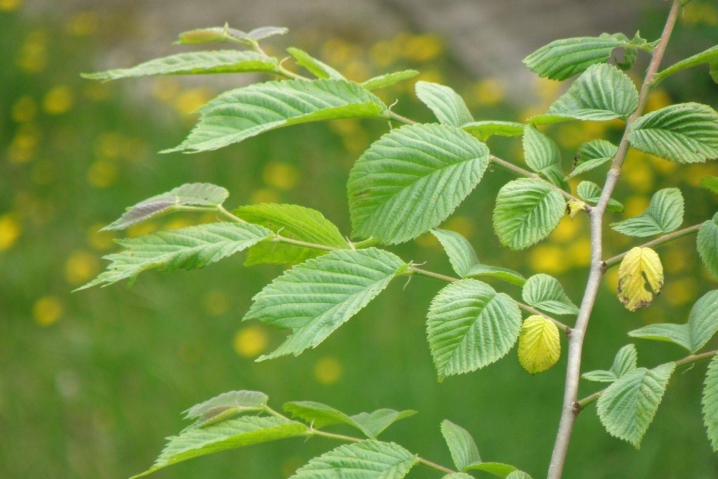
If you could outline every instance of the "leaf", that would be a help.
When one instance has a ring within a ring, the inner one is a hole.
[[[532,479],[530,475],[522,471],[517,470],[511,473],[507,476],[506,475],[506,479]]]
[[[275,327],[292,329],[292,333],[281,346],[273,352],[258,359],[260,361],[290,354],[298,355],[306,349],[315,347],[365,306],[385,288],[394,276],[406,267],[403,261],[391,253],[374,248],[358,250],[337,250],[294,267],[268,285],[253,298],[253,304],[243,320],[253,319]]]
[[[700,350],[718,331],[718,289],[707,293],[694,304],[686,324],[675,324],[671,323],[651,324],[628,333],[631,337],[672,342],[683,347],[693,354]]]
[[[111,262],[107,269],[92,281],[77,289],[81,290],[98,285],[108,285],[124,279],[130,279],[130,285],[141,272],[155,268],[161,271],[170,271],[178,269],[193,269],[200,268],[241,251],[272,235],[272,232],[260,226],[239,223],[219,222],[160,232],[130,239],[117,240],[118,244],[128,249],[103,257]]]
[[[638,368],[628,373],[610,385],[599,398],[597,406],[598,414],[602,424],[611,435],[628,442],[638,449],[641,441],[654,417],[676,364],[671,362],[652,369]]]
[[[361,83],[361,86],[368,90],[373,90],[380,89],[392,86],[400,82],[416,77],[420,73],[416,70],[410,69],[397,72],[394,72],[374,77]]]
[[[493,216],[493,225],[501,243],[515,250],[524,249],[544,239],[557,227],[565,212],[566,203],[561,194],[544,181],[526,178],[522,178],[510,182],[503,186],[499,192]]]
[[[550,320],[541,315],[531,315],[523,323],[519,337],[518,348],[518,355],[519,361],[523,368],[531,374],[539,373],[547,370],[554,366],[560,357],[561,349],[558,327]]]
[[[696,163],[701,163],[718,157],[718,113],[709,106],[696,103],[682,103],[669,106],[647,114],[639,118],[634,122],[628,138],[631,145],[638,150],[672,161],[683,164]]]
[[[718,60],[718,46],[715,46],[705,51],[680,61],[656,74],[652,82],[653,87],[668,76],[687,69],[704,64],[715,64]]]
[[[280,127],[310,122],[351,118],[381,118],[387,107],[376,97],[356,83],[338,80],[289,80],[267,82],[228,91],[216,97],[199,110],[201,116],[198,123],[182,144],[163,153],[180,151],[195,152],[214,150]]]
[[[426,105],[430,108],[440,122],[444,124],[457,127],[461,127],[465,124],[472,122],[473,118],[464,101],[454,90],[449,87],[433,83],[422,81],[418,81],[415,85],[417,97]]]
[[[484,462],[480,463],[475,463],[467,466],[464,470],[474,470],[483,471],[491,474],[497,477],[504,479],[510,476],[512,473],[517,472],[517,469],[513,466],[507,464],[492,462]]]
[[[634,344],[629,344],[620,349],[616,355],[611,369],[607,371],[603,370],[598,370],[585,373],[582,376],[584,379],[597,382],[614,382],[626,374],[637,368],[637,354]]]
[[[123,230],[134,224],[144,221],[152,217],[169,212],[181,206],[219,206],[228,198],[229,192],[224,188],[206,183],[193,183],[180,186],[162,194],[151,197],[131,207],[117,220],[99,231]]]
[[[282,418],[269,417],[243,416],[200,428],[188,428],[181,432],[178,436],[170,437],[164,449],[150,469],[132,478],[142,477],[173,464],[196,457],[235,448],[292,437],[304,436],[308,429],[304,424]]]
[[[522,298],[529,305],[545,311],[561,315],[574,315],[578,314],[579,309],[570,299],[557,279],[545,274],[536,274],[528,279],[522,290]]]
[[[607,141],[598,139],[599,140],[592,140],[583,144],[578,150],[576,155],[577,161],[572,171],[566,178],[569,179],[599,167],[605,163],[609,162],[615,157],[618,147]]]
[[[718,356],[714,356],[709,365],[704,383],[704,387],[702,401],[702,407],[704,422],[713,451],[718,453]]]
[[[577,188],[577,192],[578,196],[587,202],[596,205],[598,202],[602,191],[600,187],[594,183],[589,181],[582,181]],[[612,198],[610,198],[608,202],[607,208],[609,211],[622,212],[624,208],[623,204]]]
[[[308,422],[315,428],[319,429],[332,424],[343,423],[359,429],[369,438],[374,439],[389,426],[395,422],[414,415],[417,411],[407,410],[399,412],[389,409],[380,409],[370,413],[360,413],[351,417],[336,409],[320,403],[308,401],[284,403],[284,410],[296,418],[300,418]]]
[[[523,147],[526,164],[534,171],[540,174],[546,178],[552,183],[564,189],[568,189],[568,185],[565,181],[561,163],[561,156],[557,144],[550,138],[536,129],[536,128],[530,125],[524,129],[523,138]]]
[[[402,447],[396,444],[370,440],[341,446],[311,460],[292,475],[290,479],[400,479],[406,476],[410,470],[417,462],[417,457]]]
[[[417,124],[393,130],[376,141],[357,161],[350,173],[348,184],[349,205],[354,236],[361,238],[373,237],[384,244],[396,244],[411,240],[437,226],[446,219],[479,183],[489,163],[489,151],[487,147],[467,133],[451,126],[431,124]]]
[[[493,135],[509,137],[521,136],[523,133],[524,125],[520,123],[505,121],[475,121],[462,125],[462,129],[468,132],[477,138],[482,141],[486,141]]]
[[[234,214],[247,222],[260,225],[287,238],[347,250],[349,246],[337,227],[316,210],[295,205],[285,204],[259,204],[240,207],[234,211]],[[246,266],[268,263],[273,264],[297,264],[307,260],[327,253],[328,251],[278,242],[267,241],[259,243],[249,249],[245,263]]]
[[[715,194],[718,194],[718,177],[714,176],[710,176],[700,179],[700,185],[704,188],[710,191]]]
[[[231,28],[226,24],[222,27],[212,27],[197,29],[181,33],[176,44],[201,44],[223,42],[239,43],[247,47],[252,47],[260,40],[271,36],[287,34],[288,29],[283,27],[260,27],[247,33],[237,29]]]
[[[457,472],[459,473],[454,473],[443,476],[443,478],[441,479],[474,479],[473,476],[463,472]]]
[[[458,233],[447,230],[435,229],[430,231],[439,241],[446,251],[454,271],[461,277],[482,276],[488,276],[497,278],[507,282],[521,286],[525,283],[525,279],[518,273],[507,268],[484,265],[480,263],[473,248],[467,239]]]
[[[185,419],[197,419],[194,427],[202,427],[219,422],[240,413],[250,411],[262,411],[268,400],[268,396],[263,393],[255,391],[242,390],[236,391],[226,392],[192,407],[185,412]]]
[[[552,104],[545,115],[530,118],[531,123],[539,124],[559,122],[574,119],[581,120],[604,121],[627,117],[638,107],[638,93],[631,79],[617,68],[607,64],[600,64],[589,67],[571,86],[568,91]]]
[[[702,261],[707,270],[712,274],[714,278],[718,279],[718,213],[713,216],[712,220],[706,221],[699,229],[697,236],[697,250]]]
[[[554,41],[532,53],[522,61],[525,65],[540,76],[561,81],[585,70],[592,65],[604,63],[609,60],[614,49],[625,45],[626,41],[617,36],[603,33],[600,37],[580,37],[558,40]]]
[[[465,429],[448,420],[444,420],[441,424],[441,432],[449,448],[453,462],[457,469],[461,471],[467,466],[474,463],[480,463],[481,461],[478,449],[470,433]]]
[[[230,50],[221,50],[217,51],[203,51],[183,53],[173,55],[148,61],[129,68],[117,69],[94,73],[82,74],[82,78],[107,81],[124,78],[163,75],[202,74],[227,73],[264,72],[274,71],[278,64],[277,59],[259,54],[254,52]]]
[[[650,305],[656,295],[660,294],[664,282],[663,269],[658,255],[651,248],[634,247],[624,257],[619,267],[618,290],[618,298],[628,310],[634,312],[639,309]]]
[[[465,373],[484,367],[496,361],[508,353],[517,340],[521,324],[521,314],[516,302],[504,293],[498,293],[488,285],[477,280],[468,279],[455,282],[442,289],[432,301],[428,313],[427,330],[430,349],[440,380],[447,376]]]
[[[305,68],[319,79],[326,79],[347,80],[344,76],[335,69],[313,57],[306,52],[298,48],[290,47],[287,50],[297,63]]]
[[[613,230],[628,236],[643,237],[659,234],[668,233],[677,229],[683,223],[684,207],[684,200],[679,188],[666,188],[655,193],[651,199],[648,209],[636,217],[632,218],[616,223],[610,224]]]

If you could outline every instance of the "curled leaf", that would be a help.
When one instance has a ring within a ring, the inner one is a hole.
[[[633,312],[652,303],[656,295],[660,294],[664,281],[663,268],[659,257],[655,251],[649,248],[635,247],[628,252],[622,261],[619,268],[618,291],[618,297],[628,310]]]

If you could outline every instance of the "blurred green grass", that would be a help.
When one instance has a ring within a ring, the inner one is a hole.
[[[181,410],[229,389],[257,389],[268,393],[274,406],[290,400],[318,400],[351,413],[382,408],[419,410],[420,414],[395,426],[383,436],[440,463],[451,461],[438,429],[445,417],[473,431],[484,459],[512,463],[540,477],[546,469],[561,402],[565,357],[550,371],[533,378],[520,369],[513,353],[492,368],[437,384],[426,343],[423,320],[430,298],[444,285],[416,277],[407,285],[397,283],[317,349],[294,358],[255,364],[251,358],[282,341],[278,333],[239,322],[253,295],[282,270],[276,267],[243,268],[238,256],[199,271],[168,274],[144,273],[132,289],[120,286],[69,293],[105,267],[100,257],[114,250],[111,235],[96,231],[116,218],[128,205],[186,182],[214,182],[232,191],[229,206],[277,200],[317,208],[349,234],[344,185],[351,164],[369,142],[387,130],[385,124],[349,122],[302,126],[273,132],[209,155],[156,155],[157,151],[177,144],[192,125],[191,110],[214,92],[174,78],[103,84],[80,80],[78,72],[94,70],[96,56],[102,53],[102,22],[111,21],[90,10],[67,18],[31,19],[0,1],[0,51],[6,52],[6,66],[0,69],[0,344],[0,477],[118,478],[149,468],[168,436],[182,429]],[[718,461],[708,446],[699,413],[702,364],[675,376],[640,452],[606,435],[591,408],[580,416],[565,477],[625,477],[714,478]],[[478,118],[524,118],[530,111],[515,112],[505,106],[500,85],[493,79],[471,82],[447,58],[437,37],[405,33],[365,48],[336,38],[304,46],[299,38],[290,39],[358,78],[390,68],[421,67],[424,79],[447,83],[465,93]],[[470,237],[483,261],[512,267],[528,275],[539,270],[560,276],[573,300],[580,298],[587,252],[585,219],[565,220],[548,241],[520,255],[501,249],[487,222],[497,189],[512,177],[499,170],[488,172],[481,186],[445,225]],[[684,321],[690,303],[711,287],[688,238],[660,249],[669,276],[665,292],[652,308],[630,316],[619,304],[608,275],[585,349],[584,370],[606,368],[630,330],[650,321]],[[159,477],[286,477],[309,458],[336,445],[321,440],[291,441],[254,447],[189,461],[155,475]],[[646,206],[649,191],[678,183],[687,199],[687,225],[702,221],[717,209],[716,198],[694,187],[699,177],[716,173],[714,165],[675,169],[669,164],[637,154],[624,176],[629,187],[616,194],[634,214]],[[440,272],[450,273],[447,262],[430,236],[395,251]],[[588,125],[555,128],[567,161],[583,138],[616,131]],[[640,364],[651,366],[681,356],[669,345],[638,343]],[[428,121],[429,113],[411,100],[407,87],[383,94],[390,103],[397,96],[402,113]],[[136,235],[160,227],[175,227],[212,218],[171,216],[129,232]],[[519,142],[502,140],[490,146],[497,155],[520,161]],[[550,84],[538,84],[546,107],[558,93]],[[632,244],[615,237],[606,247],[616,254]],[[676,94],[663,91],[652,100],[657,108]],[[428,471],[416,469],[413,477],[436,477]],[[151,91],[151,97],[138,100],[135,90]],[[586,395],[598,388],[583,386]]]

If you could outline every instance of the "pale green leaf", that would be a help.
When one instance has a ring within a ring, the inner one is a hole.
[[[246,139],[276,128],[302,123],[349,118],[378,118],[385,114],[386,106],[376,97],[356,83],[339,80],[289,80],[268,82],[228,91],[216,97],[198,111],[201,115],[198,123],[183,143],[177,147],[164,151],[165,153],[179,151],[196,152],[214,150]]]
[[[203,51],[182,53],[152,60],[142,63],[130,68],[110,70],[96,73],[82,74],[85,79],[102,80],[106,81],[124,78],[163,75],[203,74],[251,72],[271,72],[277,67],[278,63],[277,59],[249,51],[222,50],[218,51]]]
[[[511,474],[517,471],[515,467],[507,464],[494,462],[482,462],[468,465],[464,470],[476,470],[486,472],[503,479],[507,478]]]
[[[344,76],[336,70],[328,65],[313,57],[306,52],[298,48],[290,47],[287,50],[297,63],[305,68],[319,79],[328,79],[347,80]]]
[[[169,212],[181,206],[220,206],[230,194],[226,189],[212,184],[204,183],[193,183],[180,186],[162,194],[154,196],[132,206],[117,220],[99,231],[121,230],[155,216]]]
[[[599,167],[604,164],[612,160],[616,154],[618,147],[605,140],[598,139],[589,141],[580,146],[577,152],[575,165],[572,171],[566,178],[569,179]]]
[[[697,250],[702,261],[707,270],[712,274],[714,278],[718,279],[718,213],[713,216],[712,220],[706,221],[699,229],[697,236]]]
[[[653,369],[639,368],[633,370],[611,384],[599,398],[597,408],[599,417],[606,430],[613,436],[626,441],[639,448],[641,441],[654,417],[675,367],[675,363],[667,363]]]
[[[610,58],[613,50],[626,44],[626,40],[618,35],[604,34],[599,37],[579,37],[556,40],[532,53],[522,61],[525,65],[540,76],[556,80],[565,80],[593,65],[607,62]]]
[[[131,283],[141,272],[152,269],[163,271],[170,271],[178,269],[195,269],[220,260],[243,250],[274,234],[265,228],[257,225],[221,222],[153,233],[130,239],[116,240],[126,250],[103,257],[111,262],[106,271],[89,283],[79,288],[79,290],[98,285],[108,285],[124,279],[129,279]]]
[[[472,122],[473,118],[464,101],[454,90],[449,87],[433,83],[422,81],[418,81],[415,85],[416,95],[425,105],[429,107],[441,123],[452,126],[461,127],[466,124]]]
[[[357,161],[350,173],[348,185],[349,204],[354,236],[361,238],[373,237],[382,243],[395,244],[411,240],[437,226],[447,218],[480,181],[489,163],[489,151],[486,146],[464,131],[447,125],[417,124],[393,130],[376,141]]]
[[[675,230],[682,224],[684,212],[684,200],[679,188],[666,188],[655,193],[651,199],[648,209],[636,217],[627,219],[621,222],[610,224],[613,230],[628,236],[643,237],[659,234],[664,234]]]
[[[306,435],[308,428],[304,424],[282,418],[270,417],[243,416],[238,418],[228,420],[201,428],[187,428],[177,436],[170,437],[166,446],[151,468],[133,478],[142,477],[158,470],[179,462],[196,457],[235,448],[281,439]]]
[[[443,476],[443,478],[441,479],[474,479],[474,477],[466,473],[462,472],[457,472],[459,473],[454,473]]]
[[[264,393],[255,391],[242,390],[240,391],[233,391],[224,393],[194,406],[185,411],[185,419],[197,419],[193,427],[202,427],[219,422],[241,413],[251,411],[262,411],[268,400],[268,396]]]
[[[578,196],[588,203],[595,205],[598,203],[601,193],[601,188],[593,182],[587,181],[582,181],[577,188],[577,192]],[[611,197],[608,202],[607,208],[609,211],[622,212],[624,207],[621,203]]]
[[[616,355],[611,369],[607,371],[605,370],[598,370],[585,373],[582,376],[584,379],[597,382],[613,382],[637,368],[637,351],[632,343],[621,348]]]
[[[361,86],[370,91],[384,88],[392,86],[400,82],[416,77],[420,73],[416,70],[409,69],[397,72],[390,73],[374,77],[361,83]]]
[[[391,253],[374,248],[358,250],[337,250],[293,267],[267,286],[253,298],[253,303],[244,320],[254,319],[272,326],[291,329],[292,333],[280,347],[268,355],[262,356],[259,360],[270,359],[289,354],[298,355],[307,348],[314,348],[339,327],[364,307],[386,287],[394,276],[407,266],[402,260]]]
[[[627,117],[638,107],[638,93],[631,79],[617,68],[607,64],[599,64],[588,68],[571,86],[568,91],[552,104],[545,115],[530,118],[531,123],[551,123],[575,119],[580,120],[603,121]]]
[[[468,132],[482,141],[486,141],[493,135],[509,137],[521,136],[523,133],[524,125],[520,123],[507,121],[477,121],[463,124],[461,128]]]
[[[524,320],[519,337],[518,350],[518,356],[520,364],[525,370],[531,374],[536,374],[547,370],[554,366],[560,357],[561,351],[560,338],[558,328],[552,321],[541,315],[532,315]]]
[[[532,479],[532,478],[529,474],[518,470],[511,473],[507,476],[506,475],[506,479]]]
[[[429,344],[436,368],[440,379],[450,375],[466,373],[486,366],[506,355],[516,342],[521,325],[521,314],[516,302],[504,293],[498,293],[488,285],[477,280],[468,279],[455,282],[442,289],[432,301],[428,315],[427,327]]]
[[[564,179],[564,174],[562,169],[560,152],[557,145],[551,138],[537,130],[535,127],[529,125],[524,129],[523,138],[523,147],[526,164],[534,171],[540,174],[556,185],[564,189],[568,189],[568,186]]]
[[[631,337],[672,342],[685,348],[690,352],[694,354],[700,350],[718,331],[718,289],[704,294],[693,306],[687,324],[677,324],[669,323],[651,324],[628,333]]]
[[[349,245],[336,226],[328,220],[318,211],[301,206],[286,204],[257,204],[238,208],[232,213],[250,223],[257,224],[269,229],[283,237],[340,249],[348,249]],[[274,264],[296,264],[327,253],[326,250],[305,247],[274,241],[267,241],[256,244],[248,250],[245,266],[267,263]]]
[[[569,298],[558,280],[547,274],[537,274],[527,279],[522,291],[522,298],[529,305],[545,311],[561,315],[574,315],[578,314],[579,309]]]
[[[629,141],[632,146],[641,151],[672,161],[684,164],[693,163],[702,163],[708,160],[718,158],[718,113],[712,108],[706,105],[695,103],[682,103],[674,105],[646,114],[635,121],[629,136]]]
[[[389,443],[371,440],[366,440],[361,442],[340,446],[318,457],[314,458],[298,470],[289,479],[400,479],[406,476],[411,469],[417,462],[417,457],[402,447],[393,443]]]
[[[476,264],[469,269],[464,277],[480,277],[484,276],[496,278],[508,283],[520,286],[524,286],[526,279],[521,274],[513,270],[506,268],[481,264]]]
[[[707,50],[678,62],[663,70],[656,74],[652,82],[652,85],[656,85],[666,77],[672,74],[704,64],[715,64],[718,60],[718,46],[715,46]]]
[[[448,420],[444,420],[441,424],[441,432],[449,448],[453,462],[457,469],[461,471],[467,466],[474,463],[480,463],[481,461],[478,449],[470,433],[465,429]]]
[[[714,452],[718,452],[718,356],[714,356],[709,365],[704,383],[704,387],[702,401],[702,407],[704,422],[711,445]]]
[[[581,379],[582,378],[589,381],[598,382],[605,382],[610,383],[614,382],[618,379],[613,372],[605,370],[595,370],[593,371],[587,372],[581,375]]]
[[[663,268],[659,257],[655,251],[646,247],[633,247],[626,255],[621,262],[619,268],[619,274],[617,290],[619,299],[629,311],[634,312],[639,309],[650,305],[656,296],[661,292],[664,282]]]
[[[388,427],[394,423],[405,418],[415,415],[418,411],[409,410],[399,411],[383,408],[370,413],[364,412],[351,416],[351,418],[366,435],[370,438],[376,438],[380,434]]]

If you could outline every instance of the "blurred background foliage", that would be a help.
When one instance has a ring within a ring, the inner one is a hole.
[[[435,461],[449,464],[450,458],[439,433],[439,422],[446,417],[472,431],[485,460],[508,462],[541,477],[545,472],[559,416],[565,359],[549,372],[533,377],[521,369],[513,353],[489,369],[437,383],[425,338],[424,316],[430,300],[443,284],[421,277],[395,285],[322,345],[300,356],[255,364],[252,360],[283,340],[275,331],[240,321],[253,295],[282,270],[278,267],[243,268],[238,256],[203,270],[165,275],[145,272],[133,288],[115,287],[70,293],[104,268],[102,256],[115,250],[113,234],[97,232],[127,206],[186,182],[213,182],[232,191],[228,206],[268,202],[294,203],[318,209],[349,234],[344,185],[352,163],[367,146],[387,129],[387,124],[353,121],[308,125],[272,132],[209,155],[157,155],[156,151],[178,144],[194,123],[193,111],[217,93],[214,87],[174,77],[107,83],[83,81],[78,72],[94,70],[109,36],[123,30],[117,19],[90,9],[64,17],[43,18],[24,16],[21,0],[0,1],[0,191],[0,477],[123,478],[146,469],[163,446],[164,437],[182,429],[181,410],[229,389],[256,389],[268,393],[274,406],[290,400],[319,400],[352,414],[384,407],[419,410],[420,414],[393,427],[383,436]],[[580,415],[566,470],[567,478],[650,477],[673,478],[715,478],[718,462],[705,437],[699,408],[703,364],[676,375],[640,451],[605,434],[592,408]],[[422,70],[421,79],[450,85],[463,94],[478,119],[521,119],[544,111],[561,92],[560,84],[537,80],[535,105],[509,106],[497,79],[469,79],[446,54],[440,37],[427,33],[400,32],[368,44],[306,31],[267,43],[278,56],[289,43],[304,48],[356,80],[407,67]],[[491,170],[480,187],[444,226],[468,236],[483,262],[511,267],[527,276],[540,271],[558,276],[575,302],[579,302],[589,257],[587,218],[565,219],[548,240],[521,254],[500,248],[489,221],[497,188],[512,177],[504,171]],[[685,322],[692,302],[714,286],[701,266],[691,238],[685,238],[658,249],[668,276],[664,291],[652,307],[631,315],[615,298],[617,267],[607,273],[585,347],[584,371],[609,367],[614,353],[629,340],[625,332],[651,322]],[[685,226],[705,220],[717,210],[716,197],[698,187],[700,177],[717,174],[715,164],[680,166],[641,154],[631,154],[615,197],[625,204],[627,217],[644,210],[654,190],[679,186],[686,199]],[[236,477],[286,478],[309,458],[336,445],[317,439],[262,445],[190,461],[157,473],[158,478]],[[718,11],[713,2],[693,0],[686,9],[670,52],[677,59],[717,42]],[[716,106],[716,87],[702,69],[677,76],[651,95],[650,110],[687,98]],[[566,169],[580,143],[598,136],[616,140],[621,125],[611,123],[568,123],[550,128],[563,150]],[[429,235],[395,249],[401,256],[439,272],[451,273],[438,243]],[[412,83],[379,92],[383,99],[407,116],[430,122],[431,114],[411,97]],[[682,356],[672,345],[638,343],[640,365],[650,367]],[[174,215],[130,229],[130,236],[161,228],[174,228],[215,218]],[[490,145],[496,155],[522,163],[520,140],[496,139]],[[644,14],[643,34],[650,39],[660,34],[663,4]],[[621,253],[639,242],[608,233],[606,256]],[[411,477],[436,477],[431,471],[416,469]],[[601,388],[584,383],[582,396]]]

